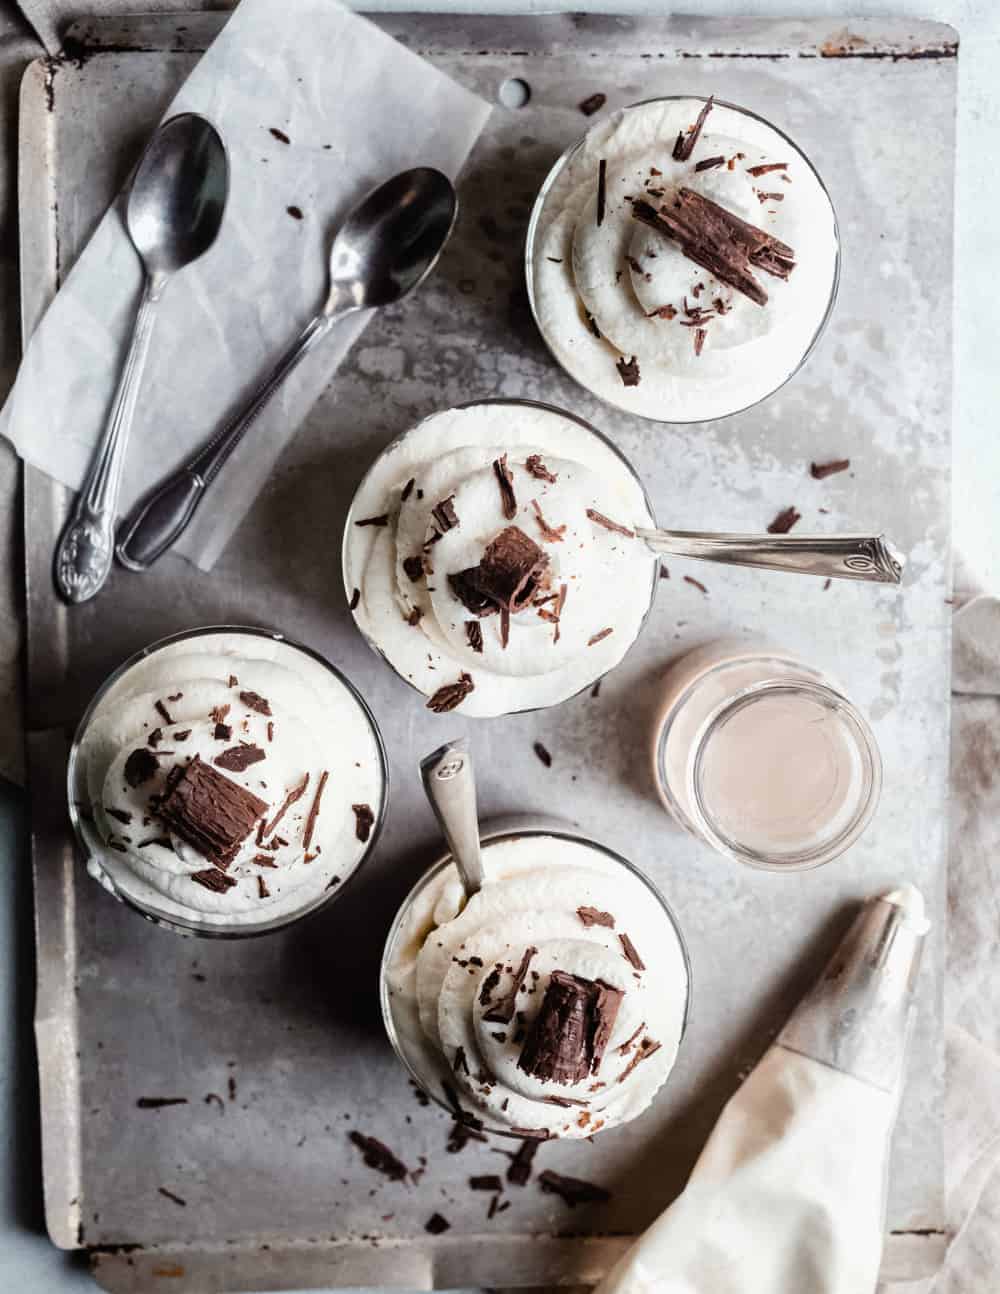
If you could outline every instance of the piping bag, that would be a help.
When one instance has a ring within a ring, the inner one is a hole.
[[[882,1253],[889,1147],[897,1112],[914,1006],[913,994],[927,925],[921,893],[909,885],[866,902],[831,960],[753,1072],[726,1105],[681,1195],[629,1250],[598,1287],[597,1294],[865,1294],[875,1290]]]

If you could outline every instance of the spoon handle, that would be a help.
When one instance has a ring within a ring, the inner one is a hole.
[[[131,425],[133,420],[141,377],[148,353],[156,306],[164,283],[147,276],[134,323],[131,341],[115,394],[111,412],[101,437],[86,481],[77,498],[72,515],[57,545],[54,564],[54,578],[59,593],[69,604],[83,603],[96,595],[107,579],[112,563],[117,504]]]
[[[282,355],[242,408],[228,420],[210,440],[139,503],[121,525],[116,552],[121,564],[134,571],[144,571],[176,542],[189,523],[206,490],[273,395],[310,350],[325,336],[333,317],[327,314],[320,314],[311,321]]]
[[[822,577],[895,584],[901,583],[903,559],[893,551],[884,537],[856,534],[834,535],[744,535],[637,529],[637,533],[653,551],[733,565],[807,574]]]
[[[420,768],[425,791],[445,836],[468,898],[483,888],[485,878],[480,845],[480,833],[472,759],[464,739],[443,745],[421,761]]]

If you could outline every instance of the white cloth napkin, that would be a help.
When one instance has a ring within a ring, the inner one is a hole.
[[[325,298],[330,234],[357,199],[375,184],[412,165],[432,165],[455,178],[489,115],[488,105],[335,0],[296,0],[293,16],[284,0],[245,0],[183,86],[165,115],[192,110],[209,117],[222,133],[230,156],[230,198],[219,239],[205,256],[176,275],[164,293],[142,382],[125,473],[121,511],[202,443],[245,398]],[[107,416],[141,286],[141,268],[115,203],[101,223],[30,341],[17,382],[0,418],[0,428],[24,458],[72,488],[80,487]],[[345,319],[291,376],[232,457],[177,548],[203,569],[209,569],[248,510],[282,450],[371,316],[368,312]]]

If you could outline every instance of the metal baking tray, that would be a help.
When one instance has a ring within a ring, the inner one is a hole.
[[[809,22],[579,16],[379,16],[378,23],[492,102],[510,76],[531,89],[526,107],[494,110],[461,184],[462,220],[433,281],[416,298],[373,322],[297,436],[211,574],[170,556],[142,579],[119,570],[96,602],[67,611],[53,596],[49,563],[69,496],[32,469],[25,476],[30,748],[39,967],[37,1013],[47,1220],[55,1244],[90,1249],[98,1279],[110,1291],[230,1289],[363,1284],[429,1287],[593,1282],[680,1188],[716,1116],[828,953],[857,899],[906,877],[923,887],[934,919],[920,990],[920,1014],[895,1146],[885,1275],[914,1276],[931,1270],[943,1251],[941,993],[948,744],[952,203],[957,39],[948,27],[917,21]],[[335,561],[350,494],[379,447],[418,418],[449,403],[498,393],[542,399],[570,408],[614,437],[641,473],[662,521],[683,528],[760,529],[788,503],[804,512],[803,528],[885,528],[912,559],[903,592],[672,562],[641,642],[599,691],[545,712],[479,722],[437,717],[369,651],[349,621]],[[695,987],[689,1030],[675,1074],[648,1115],[592,1144],[544,1146],[539,1162],[610,1187],[611,1203],[572,1210],[529,1183],[493,1221],[466,1179],[504,1163],[488,1145],[447,1154],[447,1116],[419,1103],[381,1030],[376,985],[379,949],[397,903],[439,844],[415,769],[419,755],[466,731],[475,747],[485,811],[555,813],[624,853],[654,877],[677,912],[690,946]],[[530,318],[521,263],[531,201],[554,159],[588,124],[576,105],[599,90],[613,107],[662,94],[714,92],[779,122],[819,165],[841,219],[844,270],[834,320],[807,366],[771,401],[731,421],[686,428],[644,424],[602,406],[553,366]],[[381,847],[360,883],[317,919],[265,940],[220,944],[184,940],[142,922],[90,882],[73,856],[62,791],[68,733],[95,687],[119,661],[155,637],[210,621],[279,627],[328,655],[366,694],[387,739],[394,790]],[[659,667],[671,654],[718,633],[765,633],[835,674],[871,718],[885,758],[886,789],[873,827],[847,857],[817,872],[781,877],[732,865],[674,828],[652,796],[644,727]],[[24,326],[29,333],[134,160],[142,141],[226,15],[191,14],[77,23],[64,57],[32,65],[22,87],[20,185]],[[412,1168],[427,1160],[419,1185],[389,1184],[362,1164],[346,1133],[354,1128],[383,1138]],[[851,472],[815,483],[809,460],[850,456]],[[139,1109],[141,1097],[186,1098],[186,1105]],[[453,1224],[438,1238],[423,1229],[436,1210]],[[553,753],[549,770],[531,752],[537,739]]]

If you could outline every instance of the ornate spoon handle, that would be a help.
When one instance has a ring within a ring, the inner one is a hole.
[[[637,533],[653,551],[734,565],[806,574],[823,577],[893,584],[901,583],[903,560],[890,547],[884,536],[852,535],[744,535],[639,529]]]
[[[420,766],[424,789],[441,826],[468,898],[483,888],[484,878],[473,766],[465,741],[461,739],[444,745],[421,760]]]

